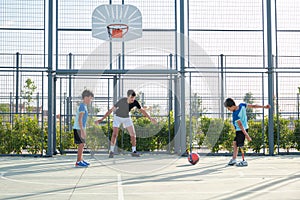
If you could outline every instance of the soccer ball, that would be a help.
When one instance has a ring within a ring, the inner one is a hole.
[[[190,153],[188,156],[188,161],[193,165],[197,164],[199,160],[199,155],[196,153]]]

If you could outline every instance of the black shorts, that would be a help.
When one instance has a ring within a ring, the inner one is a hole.
[[[73,129],[74,133],[74,143],[76,144],[80,144],[85,143],[85,138],[84,140],[81,136],[81,131],[76,129]]]
[[[243,132],[241,131],[236,131],[236,137],[235,135],[234,141],[236,141],[237,147],[242,147],[244,146],[245,136]],[[246,129],[246,132],[248,132],[248,129]]]

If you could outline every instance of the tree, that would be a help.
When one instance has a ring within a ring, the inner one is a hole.
[[[254,102],[254,98],[252,93],[250,92],[249,92],[245,94],[243,101],[248,104],[253,104]],[[247,115],[248,120],[255,119],[256,119],[256,116],[253,112],[253,108],[248,108],[246,109]]]
[[[197,93],[193,93],[193,96],[191,98],[191,114],[192,116],[196,116],[198,118],[202,116],[203,116],[204,111],[205,113],[205,108],[202,107],[202,101],[201,97],[199,97]]]
[[[24,102],[26,107],[24,108],[28,111],[30,112],[34,109],[33,108],[31,104],[35,101],[34,100],[32,97],[33,94],[37,88],[37,87],[34,82],[35,81],[33,81],[29,78],[25,81],[26,85],[23,88],[25,89],[21,90],[21,96],[26,100],[28,100]]]

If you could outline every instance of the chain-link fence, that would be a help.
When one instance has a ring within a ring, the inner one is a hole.
[[[80,96],[83,89],[90,89],[96,94],[90,109],[91,125],[93,119],[103,116],[116,100],[126,95],[128,88],[137,90],[139,100],[151,115],[155,116],[162,123],[157,127],[153,127],[142,121],[138,112],[134,112],[137,134],[144,151],[173,152],[176,145],[198,148],[205,145],[202,137],[205,132],[205,118],[230,120],[231,116],[223,106],[224,99],[231,96],[238,102],[244,102],[265,105],[272,99],[274,103],[274,133],[276,153],[298,152],[300,144],[299,123],[299,75],[300,71],[298,50],[300,5],[297,0],[285,1],[275,1],[272,18],[274,22],[273,33],[274,96],[269,98],[268,93],[267,39],[266,0],[246,1],[231,0],[227,1],[216,0],[212,1],[196,0],[184,1],[184,7],[180,7],[182,2],[177,0],[159,1],[79,1],[51,1],[56,9],[49,13],[49,2],[37,0],[27,2],[13,1],[1,3],[0,36],[1,128],[1,138],[0,145],[2,154],[16,154],[20,153],[43,154],[48,148],[48,134],[53,135],[53,150],[66,151],[76,148],[72,141],[72,126],[77,105],[81,101]],[[91,37],[91,18],[93,10],[100,4],[132,4],[139,8],[143,17],[143,38],[126,43],[113,43],[101,41]],[[257,144],[249,146],[248,152],[267,153],[268,142],[268,111],[261,109],[248,110],[249,122],[253,128],[253,136],[258,135]],[[94,151],[107,151],[111,134],[112,115],[105,123],[98,127],[90,126],[92,144],[86,144]],[[230,146],[226,140],[230,141],[230,135],[218,134],[223,139],[218,148],[208,150],[216,152],[230,152]],[[127,133],[120,135],[118,147],[123,150],[128,148]],[[54,20],[53,32],[49,32],[49,20],[52,16]],[[186,141],[175,136],[186,130]],[[53,49],[50,63],[48,57],[49,46],[53,45]],[[48,112],[49,105],[53,106],[53,111]],[[50,134],[48,127],[49,121],[52,127]],[[49,83],[49,74],[54,77]],[[180,122],[184,114],[185,123]],[[183,41],[180,33],[185,33]]]

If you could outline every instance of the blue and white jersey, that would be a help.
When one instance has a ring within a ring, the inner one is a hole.
[[[248,129],[247,117],[246,110],[247,105],[246,103],[242,103],[240,104],[239,105],[239,109],[234,111],[233,112],[233,116],[232,114],[233,120],[233,124],[235,127],[236,131],[241,131],[240,127],[238,125],[237,121],[240,120],[244,128],[244,129]]]
[[[83,114],[82,123],[84,130],[86,127],[87,120],[88,116],[88,112],[87,105],[83,103],[80,103],[80,104],[76,112],[76,115],[74,123],[73,129],[77,129],[80,130],[79,122],[78,121],[80,112],[81,113],[85,113]]]

